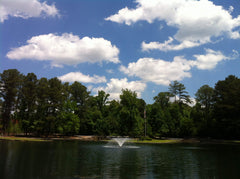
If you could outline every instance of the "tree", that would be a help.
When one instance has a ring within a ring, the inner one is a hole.
[[[120,117],[120,113],[121,107],[118,101],[114,100],[113,100],[111,101],[110,101],[108,106],[106,106],[108,113],[108,115],[106,117],[107,124],[109,132],[112,135],[119,135],[121,134],[120,121],[121,121]]]
[[[197,125],[198,132],[200,136],[205,136],[203,137],[211,136],[211,134],[213,131],[213,123],[214,123],[212,114],[214,101],[213,96],[214,98],[214,89],[210,87],[207,85],[203,85],[203,86],[199,88],[195,95],[196,97],[197,104],[192,111],[193,118],[195,122]]]
[[[48,109],[46,119],[46,123],[47,135],[50,134],[54,133],[56,131],[56,127],[57,117],[60,112],[62,110],[64,99],[63,85],[59,79],[55,77],[56,78],[50,78],[52,79],[48,80]]]
[[[203,86],[199,89],[198,90],[196,94],[195,93],[196,99],[196,101],[201,104],[202,108],[204,108],[206,113],[206,115],[208,115],[213,105],[214,89],[208,86],[209,85],[205,85]]]
[[[120,96],[120,106],[121,104],[120,117],[121,121],[120,122],[122,135],[127,135],[136,136],[143,135],[143,125],[144,123],[142,118],[141,117],[137,107],[137,101],[138,101],[137,97],[137,93],[127,89],[123,90],[122,89],[122,93]]]
[[[163,109],[169,106],[169,102],[171,95],[169,92],[161,92],[156,96],[154,97],[155,103],[160,105],[162,109]]]
[[[102,91],[98,91],[98,95],[94,98],[96,99],[96,104],[98,108],[101,112],[102,114],[104,113],[104,109],[107,103],[107,100],[110,95],[111,94],[106,94],[105,92],[101,90]]]
[[[34,122],[35,130],[38,134],[43,134],[48,135],[53,133],[57,131],[56,126],[59,113],[61,112],[64,105],[63,106],[65,99],[66,101],[66,96],[64,91],[64,87],[61,82],[58,78],[53,78],[48,80],[45,78],[41,78],[38,83],[37,88],[37,117]]]
[[[80,126],[80,122],[79,118],[75,113],[76,109],[77,111],[77,106],[75,102],[70,102],[72,101],[68,100],[63,104],[63,107],[61,111],[58,116],[57,125],[56,127],[59,133],[66,135],[73,135],[78,133],[79,131]]]
[[[172,96],[175,97],[175,102],[177,101],[177,97],[179,98],[178,101],[178,103],[191,103],[190,96],[186,94],[188,94],[188,92],[184,90],[186,89],[185,86],[183,84],[177,81],[173,81],[169,86],[169,91]]]
[[[35,129],[36,133],[40,134],[44,134],[46,131],[46,118],[48,115],[48,109],[49,105],[48,92],[49,89],[48,82],[47,78],[42,78],[38,81],[37,88],[37,111],[36,115],[37,117],[34,122]]]
[[[214,98],[215,102],[214,107],[214,115],[216,119],[218,130],[219,137],[238,138],[240,137],[240,129],[239,131],[240,125],[240,79],[235,76],[231,75],[226,78],[226,79],[222,81],[218,81],[215,86],[215,91]]]
[[[77,104],[77,108],[76,113],[78,116],[80,120],[80,130],[81,134],[91,134],[92,132],[91,119],[89,119],[87,115],[88,101],[90,96],[90,92],[88,92],[86,87],[80,83],[75,81],[71,86],[70,84],[70,100],[76,103]]]
[[[169,102],[170,101],[170,97],[173,96],[170,92],[161,92],[156,96],[154,98],[155,101],[151,108],[151,117],[149,120],[152,130],[154,136],[172,136],[173,127],[171,114],[169,112],[171,105]]]
[[[22,87],[19,93],[19,109],[18,116],[20,119],[22,123],[22,127],[24,128],[24,133],[31,132],[34,130],[34,124],[33,126],[35,115],[36,117],[36,111],[37,103],[36,105],[37,95],[37,83],[38,81],[36,75],[33,73],[28,73],[27,76],[24,76],[23,79]]]
[[[80,83],[75,81],[70,87],[71,99],[71,100],[76,102],[77,104],[77,106],[84,106],[86,103],[89,97],[90,92],[88,92],[86,87]]]
[[[3,132],[6,132],[9,126],[10,121],[11,117],[11,112],[16,112],[17,100],[17,98],[19,90],[21,84],[21,80],[22,76],[18,70],[14,69],[10,69],[8,70],[4,70],[2,74],[0,74],[0,94],[4,101],[3,100],[2,109],[2,118]]]

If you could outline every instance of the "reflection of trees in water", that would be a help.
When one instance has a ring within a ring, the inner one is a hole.
[[[240,161],[239,146],[225,145],[170,144],[158,145],[138,145],[140,148],[105,148],[103,143],[93,143],[74,141],[37,142],[36,142],[0,141],[0,179],[9,179],[16,178],[21,179],[44,178],[49,178],[53,179],[58,178],[118,178],[210,178],[239,178],[240,165],[237,164]]]
[[[127,178],[135,178],[142,170],[142,159],[138,148],[128,148],[122,147],[124,148],[105,148],[104,151],[104,155],[103,159],[102,164],[103,171],[102,176],[108,178],[126,178],[126,174],[127,174]]]
[[[13,141],[15,142],[6,142],[7,144],[1,145],[1,152],[4,152],[5,157],[1,156],[1,164],[4,168],[0,168],[1,177],[6,178],[21,178],[25,179],[36,178],[50,178],[48,177],[54,178],[60,176],[70,176],[76,169],[76,161],[75,159],[77,155],[78,149],[76,142],[68,142],[70,143],[60,141],[56,142],[19,142]]]

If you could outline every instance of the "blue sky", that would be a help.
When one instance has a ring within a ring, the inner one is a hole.
[[[110,94],[112,99],[118,98],[122,88],[127,88],[137,92],[139,97],[143,98],[148,103],[153,103],[153,97],[160,92],[167,91],[170,82],[176,80],[184,84],[192,98],[201,86],[207,84],[213,87],[218,80],[222,80],[230,74],[240,77],[240,63],[239,58],[240,36],[240,1],[232,0],[213,1],[207,0],[138,0],[134,1],[128,0],[32,0],[1,0],[0,5],[0,63],[1,71],[8,69],[16,68],[23,74],[34,72],[39,78],[44,77],[50,78],[57,77],[64,82],[78,81],[86,86],[93,96],[99,90],[103,90]]]

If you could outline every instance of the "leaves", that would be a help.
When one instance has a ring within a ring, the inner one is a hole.
[[[191,136],[210,137],[222,137],[232,138],[240,136],[240,79],[235,76],[231,75],[224,80],[217,82],[214,89],[205,84],[195,93],[197,103],[193,108],[187,105],[190,101],[190,97],[184,85],[177,81],[173,81],[169,86],[169,91],[159,93],[154,98],[154,103],[146,105],[145,100],[137,98],[137,92],[126,89],[123,89],[119,101],[114,100],[108,101],[110,95],[100,90],[96,96],[92,96],[85,86],[78,82],[74,82],[73,84],[63,83],[57,78],[48,79],[44,78],[38,79],[34,73],[23,75],[15,69],[4,70],[0,77],[0,85],[1,125],[4,131],[19,131],[23,130],[26,134],[48,135],[58,133],[65,135],[85,134],[104,135],[124,135],[136,137],[144,135],[145,127],[148,135],[152,137],[187,137]],[[175,102],[171,102],[171,97],[175,98]]]

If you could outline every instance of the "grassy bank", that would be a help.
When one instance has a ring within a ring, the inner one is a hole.
[[[184,143],[191,143],[210,144],[240,144],[240,140],[223,140],[207,139],[203,139],[193,138],[189,139],[173,138],[169,138],[165,139],[156,139],[146,140],[132,139],[126,142],[130,143],[147,144],[165,144]],[[36,137],[8,136],[0,136],[0,140],[22,141],[38,142],[42,142],[58,140],[70,140],[89,141],[104,141],[106,142],[110,140],[102,140],[96,136],[83,136],[65,137],[67,136],[61,137],[52,137],[46,138]]]
[[[160,144],[175,143],[179,143],[183,140],[179,139],[167,139],[161,140],[157,139],[147,140],[142,140],[134,139],[127,142],[133,143],[148,144]]]
[[[0,140],[4,140],[19,141],[27,141],[36,142],[51,141],[50,139],[39,138],[27,137],[23,137],[9,136],[0,136]]]
[[[126,142],[131,143],[148,144],[170,144],[181,143],[198,144],[240,144],[240,140],[224,140],[208,139],[204,139],[192,138],[188,139],[176,138],[169,138],[165,139],[158,139],[146,140],[132,139]]]

